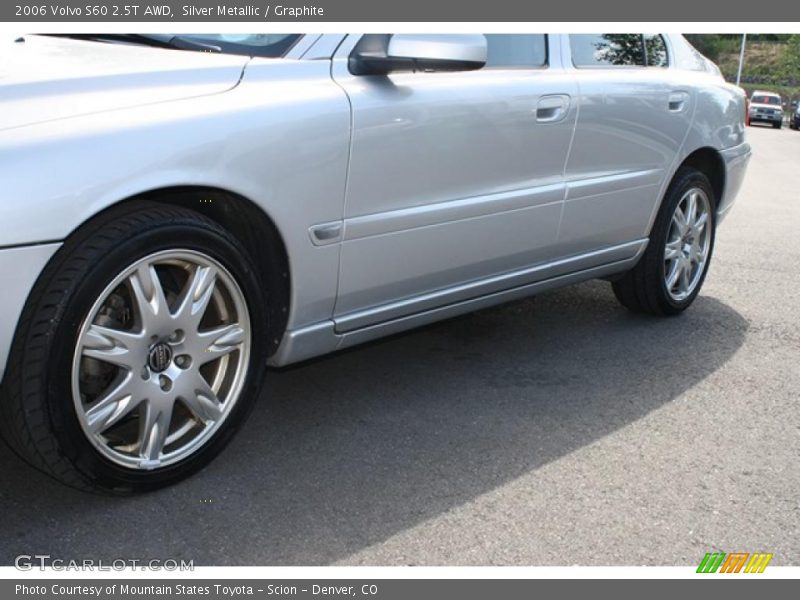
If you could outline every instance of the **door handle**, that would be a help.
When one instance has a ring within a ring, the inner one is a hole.
[[[669,95],[668,105],[669,111],[674,112],[681,112],[686,106],[690,95],[686,92],[682,92],[674,92]]]
[[[332,222],[315,225],[308,228],[312,243],[316,246],[326,245],[340,241],[342,235],[343,227],[342,221],[335,221],[337,222]]]
[[[570,96],[565,94],[544,95],[538,100],[536,111],[536,121],[540,123],[552,123],[560,121],[567,116],[570,103]]]

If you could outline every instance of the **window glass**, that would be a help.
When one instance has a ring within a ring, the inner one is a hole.
[[[668,54],[666,44],[663,36],[656,34],[644,34],[644,40],[647,56],[647,65],[657,67],[667,67],[669,63],[668,58]]]
[[[645,66],[645,61],[642,34],[570,34],[570,41],[573,64],[578,67],[631,66]]]
[[[769,104],[780,105],[781,101],[779,97],[774,96],[758,95],[753,95],[751,99],[751,103],[764,104]]]
[[[162,37],[169,39],[176,36],[220,47],[222,53],[237,54],[270,58],[283,57],[302,36],[301,34],[249,34],[227,33],[195,34],[181,34],[155,34],[149,37],[157,38]]]
[[[487,57],[486,68],[522,68],[541,67],[547,65],[547,49],[546,36],[542,34],[486,34],[487,46]]]

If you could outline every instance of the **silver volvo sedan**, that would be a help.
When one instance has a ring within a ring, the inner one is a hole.
[[[751,153],[745,138],[745,95],[679,35],[628,34],[380,35],[33,35],[6,41],[0,71],[0,271],[2,278],[0,337],[0,431],[11,447],[30,464],[74,487],[118,493],[144,491],[175,482],[202,467],[224,447],[253,406],[268,367],[286,365],[454,315],[591,278],[606,278],[625,308],[655,315],[677,315],[694,302],[709,268],[716,229],[735,201]]]

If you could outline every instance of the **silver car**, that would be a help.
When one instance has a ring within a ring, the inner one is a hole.
[[[0,173],[5,197],[0,203],[0,309],[0,368],[3,374],[0,430],[13,449],[31,464],[72,486],[123,494],[167,485],[199,469],[221,450],[252,409],[269,365],[278,367],[487,306],[584,280],[605,277],[625,308],[655,315],[677,315],[694,302],[709,268],[716,229],[735,201],[751,153],[745,137],[745,97],[679,35],[637,34],[390,35],[133,35],[30,36],[6,41],[0,73]]]

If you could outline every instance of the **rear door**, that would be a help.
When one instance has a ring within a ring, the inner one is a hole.
[[[562,255],[574,255],[594,251],[646,237],[652,213],[658,202],[661,189],[684,140],[692,120],[695,101],[692,87],[682,81],[681,72],[671,66],[667,40],[662,35],[638,34],[581,34],[568,36],[570,59],[579,87],[580,107],[575,137],[566,170],[567,193],[559,244]]]
[[[348,71],[347,59],[354,46],[345,44],[334,61],[334,79],[345,89],[352,106],[352,149],[348,179],[339,286],[335,315],[338,330],[349,330],[456,300],[447,290],[551,259],[554,253],[564,194],[563,171],[576,117],[574,76],[548,55],[546,35],[488,35],[488,66],[478,71],[451,73],[405,73],[386,76],[354,76]],[[472,294],[487,293],[485,285]]]

